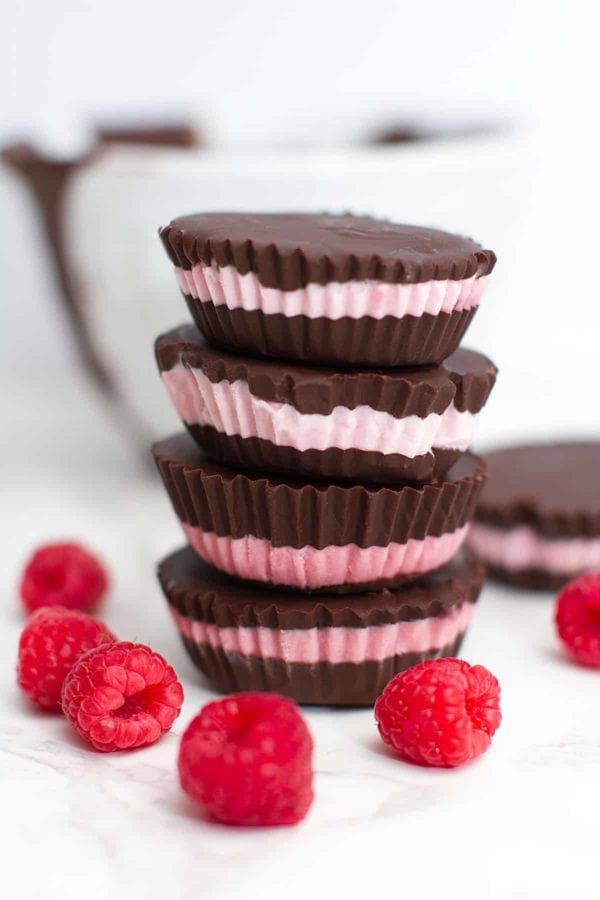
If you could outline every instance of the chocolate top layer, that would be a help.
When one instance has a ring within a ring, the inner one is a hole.
[[[295,291],[309,283],[326,284],[332,281],[345,282],[357,279],[370,279],[393,283],[414,283],[435,280],[456,280],[490,273],[496,261],[495,254],[469,239],[439,230],[399,224],[354,215],[206,213],[179,217],[160,230],[161,239],[173,264],[187,270],[197,263],[234,266],[240,274],[254,272],[263,286]]]
[[[476,601],[483,582],[484,568],[478,561],[459,556],[443,568],[401,588],[351,595],[322,595],[318,597],[289,592],[274,588],[267,591],[231,578],[200,560],[191,549],[187,548],[170,555],[159,565],[158,574],[163,590],[169,601],[181,614],[222,627],[238,626],[295,629],[334,627],[360,628],[443,616],[454,606]]]
[[[352,409],[362,405],[386,412],[399,418],[410,415],[424,417],[432,413],[443,413],[452,403],[460,411],[478,412],[484,405],[494,384],[497,371],[492,362],[482,354],[461,348],[439,366],[384,370],[339,370],[331,368],[277,362],[229,353],[209,346],[198,330],[191,324],[181,326],[159,337],[155,346],[157,362],[161,371],[169,370],[178,364],[201,370],[211,382],[244,380],[253,395],[262,399],[290,404],[301,413],[328,415],[336,405]]]
[[[582,442],[515,446],[491,453],[487,456],[489,475],[477,509],[477,520],[503,528],[528,525],[546,537],[591,536],[600,535],[600,442]]]

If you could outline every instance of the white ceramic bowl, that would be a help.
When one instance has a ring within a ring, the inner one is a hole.
[[[160,435],[178,424],[157,374],[152,345],[157,334],[187,320],[188,313],[157,235],[158,227],[178,215],[205,210],[320,211],[369,213],[415,224],[433,225],[470,236],[496,251],[500,260],[482,306],[493,304],[508,282],[513,244],[518,235],[520,208],[518,200],[528,193],[532,160],[527,140],[517,134],[499,133],[400,145],[291,155],[231,156],[198,150],[151,150],[139,148],[115,148],[80,170],[72,183],[66,208],[67,244],[71,267],[82,286],[84,314],[99,357],[106,363],[129,411],[142,423],[150,436]],[[485,351],[485,329],[478,328],[479,343]]]

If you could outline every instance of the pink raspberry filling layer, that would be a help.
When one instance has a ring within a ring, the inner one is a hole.
[[[520,526],[506,530],[473,522],[467,541],[469,548],[485,562],[506,570],[519,571],[532,569],[557,574],[573,575],[586,570],[600,567],[600,537],[590,538],[567,538],[551,539],[543,537],[528,526]]]
[[[303,589],[316,589],[347,584],[364,584],[386,579],[390,580],[404,576],[423,574],[441,567],[456,553],[465,539],[469,526],[465,525],[451,532],[418,540],[410,538],[405,544],[391,543],[385,547],[377,546],[362,548],[354,544],[339,546],[328,546],[322,549],[306,546],[298,549],[287,546],[275,547],[270,541],[250,535],[235,539],[228,536],[218,536],[213,532],[206,532],[200,527],[181,522],[187,540],[200,557],[222,571],[240,578]]]
[[[471,444],[477,419],[476,414],[457,410],[453,404],[441,414],[433,413],[423,418],[413,415],[397,418],[386,412],[362,405],[353,409],[337,405],[328,415],[299,413],[291,404],[265,400],[253,395],[244,380],[212,382],[201,370],[179,364],[161,374],[169,395],[180,417],[189,425],[211,426],[221,433],[248,438],[256,437],[280,446],[291,447],[301,451],[333,448],[399,454],[411,458],[428,453],[435,447],[465,451]]]
[[[188,618],[172,608],[172,616],[181,635],[197,644],[221,649],[226,652],[271,659],[281,659],[289,663],[302,663],[309,664],[324,661],[332,663],[358,663],[370,660],[378,661],[406,653],[421,653],[442,648],[454,642],[469,626],[474,610],[474,604],[465,603],[458,607],[454,607],[444,616],[363,628],[335,627],[281,630],[262,627],[223,627]]]
[[[203,301],[211,301],[216,305],[225,305],[231,309],[242,308],[247,311],[259,310],[267,314],[282,314],[289,317],[301,315],[311,318],[325,318],[336,320],[345,317],[357,319],[367,316],[374,318],[432,315],[470,310],[478,305],[485,289],[489,276],[473,276],[460,280],[435,280],[413,284],[393,284],[369,280],[342,282],[331,282],[325,285],[310,283],[300,289],[289,291],[262,286],[255,273],[240,274],[234,267],[197,264],[190,271],[175,267],[177,280],[183,293]]]

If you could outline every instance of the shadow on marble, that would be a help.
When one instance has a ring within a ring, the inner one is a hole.
[[[541,654],[545,660],[552,662],[554,664],[558,664],[572,671],[577,671],[581,673],[585,673],[588,678],[598,680],[598,669],[592,666],[585,665],[569,655],[568,653],[559,646],[546,646],[541,649]]]

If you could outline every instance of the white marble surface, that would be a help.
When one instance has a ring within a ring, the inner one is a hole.
[[[208,824],[181,794],[174,771],[178,739],[189,720],[211,695],[199,682],[171,627],[153,573],[156,558],[179,542],[178,530],[157,482],[139,472],[113,433],[103,411],[84,386],[58,380],[42,386],[24,377],[0,383],[7,425],[0,447],[3,478],[0,546],[2,594],[0,772],[2,875],[10,899],[130,898],[182,900],[201,898],[362,896],[369,894],[474,898],[534,898],[597,897],[597,830],[600,787],[600,718],[597,714],[600,675],[567,664],[554,640],[549,599],[487,587],[464,651],[468,659],[486,664],[502,682],[504,721],[488,754],[474,764],[453,772],[418,769],[393,759],[379,743],[371,711],[307,711],[315,740],[316,802],[306,821],[296,829],[236,830]],[[103,615],[121,637],[148,642],[176,665],[186,690],[185,708],[172,733],[150,749],[128,754],[103,756],[89,751],[73,737],[63,719],[34,713],[18,695],[14,677],[16,643],[22,623],[14,588],[22,559],[38,541],[63,535],[81,537],[103,553],[114,574],[114,586]]]

